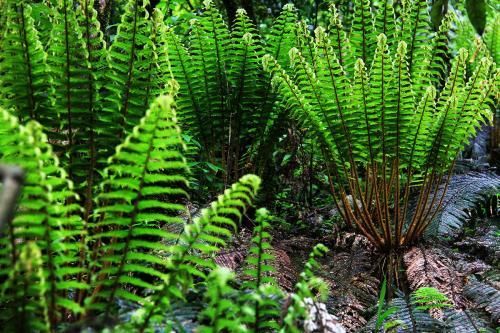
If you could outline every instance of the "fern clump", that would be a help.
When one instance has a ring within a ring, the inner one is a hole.
[[[438,33],[432,33],[425,0],[406,2],[397,20],[391,7],[384,7],[385,16],[372,15],[370,1],[356,1],[355,14],[350,34],[346,37],[340,29],[338,14],[333,8],[330,34],[322,26],[316,29],[311,58],[296,47],[290,50],[290,68],[283,67],[269,54],[263,58],[264,68],[273,75],[273,85],[282,98],[282,105],[291,110],[292,117],[309,129],[309,134],[319,142],[328,166],[332,193],[344,220],[354,226],[380,248],[388,250],[415,242],[438,213],[442,197],[434,194],[437,187],[448,180],[458,153],[479,125],[491,116],[489,103],[498,80],[498,72],[493,68],[491,58],[483,57],[469,79],[465,77],[468,52],[463,48],[452,61],[448,77],[441,77],[447,72],[442,47],[447,41],[446,33],[450,24],[451,17],[445,18]],[[413,215],[409,214],[408,204],[410,196],[416,192],[413,188],[419,188],[417,210]]]

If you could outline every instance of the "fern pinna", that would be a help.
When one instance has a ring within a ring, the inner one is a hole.
[[[310,60],[297,48],[290,49],[290,68],[283,67],[270,54],[263,58],[264,68],[273,75],[273,85],[282,98],[283,106],[291,110],[292,117],[308,128],[309,134],[318,140],[329,167],[332,193],[344,220],[355,226],[379,248],[390,249],[415,242],[436,215],[442,199],[434,189],[447,180],[459,151],[481,123],[490,116],[489,102],[498,80],[498,71],[492,68],[492,60],[487,57],[482,58],[469,78],[465,77],[466,62],[469,58],[466,50],[462,49],[452,61],[450,72],[442,86],[439,77],[445,73],[442,48],[451,17],[444,18],[440,31],[432,33],[425,1],[407,1],[397,21],[392,14],[384,16],[387,24],[380,23],[381,17],[372,15],[369,1],[356,1],[356,8],[351,33],[345,39],[348,47],[340,46],[339,41],[344,41],[342,32],[335,28],[339,23],[335,9],[332,14],[332,28],[328,34],[322,26],[316,29],[314,42],[315,58]],[[410,195],[415,194],[415,187],[419,187],[417,208],[410,217],[408,206]],[[345,49],[359,59],[352,64],[346,58]],[[386,36],[399,36],[396,40]]]

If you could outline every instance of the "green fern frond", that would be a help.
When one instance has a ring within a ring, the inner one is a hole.
[[[394,109],[395,113],[388,113],[387,119],[388,129],[384,131],[389,137],[395,140],[388,140],[388,147],[389,151],[395,151],[394,157],[399,161],[401,157],[401,167],[406,167],[408,162],[406,157],[401,156],[401,152],[408,147],[401,147],[405,137],[409,137],[410,131],[409,125],[414,115],[415,98],[410,77],[410,72],[408,68],[407,57],[406,43],[400,41],[394,61],[394,79],[393,86],[395,90],[395,100]]]
[[[451,162],[447,159],[443,165],[437,166],[439,159],[439,157],[446,153],[446,148],[443,144],[443,134],[448,131],[446,129],[452,126],[457,120],[457,93],[464,89],[465,81],[465,64],[467,57],[467,52],[465,49],[461,49],[457,58],[454,59],[451,70],[450,75],[447,80],[444,88],[439,96],[436,109],[437,111],[436,120],[432,129],[433,143],[428,158],[427,164],[432,168],[444,168]]]
[[[262,208],[256,211],[256,226],[254,230],[254,235],[252,239],[252,246],[249,251],[249,255],[246,260],[247,266],[245,273],[250,279],[243,283],[243,288],[247,291],[251,291],[242,295],[244,316],[241,321],[246,324],[251,328],[251,332],[260,332],[261,330],[278,329],[275,319],[279,317],[280,308],[277,297],[281,296],[281,292],[277,287],[275,279],[270,275],[274,270],[271,264],[274,259],[273,255],[269,253],[271,246],[269,242],[271,237],[267,229],[269,229],[269,214],[267,210]]]
[[[453,307],[449,299],[435,288],[431,287],[421,287],[412,293],[412,300],[415,305],[417,310],[427,310],[444,308],[449,307]]]
[[[426,53],[426,46],[429,42],[429,37],[431,34],[431,24],[427,0],[414,0],[416,1],[411,1],[406,13],[405,12],[404,25],[402,31],[402,39],[408,44],[408,62],[410,77],[413,79],[418,71],[418,64],[422,63],[422,59],[425,59]]]
[[[6,20],[6,26],[0,38],[0,70],[3,74],[0,80],[0,95],[2,106],[7,109],[13,109],[16,115],[23,121],[36,120],[47,126],[54,125],[49,121],[53,118],[50,114],[52,105],[51,98],[52,94],[50,85],[51,79],[48,73],[47,56],[39,39],[37,30],[32,15],[32,7],[25,2],[5,1],[2,17]]]
[[[230,119],[231,132],[228,136],[227,170],[234,170],[241,158],[241,154],[251,146],[261,128],[265,127],[269,114],[269,107],[265,105],[268,103],[265,88],[266,83],[262,74],[261,60],[264,51],[262,41],[256,28],[243,10],[238,10],[231,34],[231,47],[229,51],[228,77],[231,91],[231,98],[229,107],[232,112]],[[233,177],[239,177],[236,172]]]
[[[291,303],[287,310],[287,314],[283,320],[283,325],[279,332],[286,333],[284,332],[298,333],[303,332],[299,326],[299,321],[305,319],[307,315],[305,301],[307,298],[314,299],[316,291],[318,291],[321,297],[325,297],[328,290],[328,288],[322,279],[315,276],[315,272],[319,267],[317,260],[317,258],[322,257],[328,250],[324,245],[318,244],[313,249],[309,256],[309,258],[304,267],[303,271],[300,275],[299,282],[296,284],[295,291],[290,297],[291,299]]]
[[[440,88],[448,69],[449,49],[448,45],[449,43],[449,34],[454,18],[452,14],[447,14],[443,19],[439,28],[430,41],[428,41],[429,45],[424,45],[420,55],[417,56],[423,56],[413,65],[415,66],[414,73],[412,73],[412,79],[415,91],[417,92],[427,85],[432,84]]]
[[[278,17],[274,23],[266,43],[266,52],[274,57],[283,68],[286,68],[289,62],[288,52],[292,47],[296,46],[296,23],[298,20],[297,11],[293,4],[286,4]]]
[[[106,47],[103,39],[104,37],[98,19],[98,14],[94,7],[94,0],[84,0],[79,7],[81,11],[77,16],[86,48],[89,68],[88,75],[86,82],[87,86],[82,88],[87,90],[86,96],[88,99],[87,104],[88,108],[85,117],[85,127],[77,129],[83,132],[78,143],[80,151],[85,151],[87,155],[82,158],[83,165],[80,167],[85,169],[85,186],[82,191],[85,211],[83,217],[86,222],[93,211],[95,184],[99,182],[100,176],[96,171],[97,167],[103,165],[101,145],[98,134],[105,130],[105,125],[99,122],[100,101],[100,97],[99,93],[104,83],[103,78],[107,67],[105,59],[106,53]]]
[[[31,332],[53,332],[53,327],[48,316],[48,308],[45,297],[48,288],[43,269],[43,264],[41,251],[34,242],[29,242],[23,247],[15,264],[6,281],[2,284],[1,293],[2,304],[6,301],[11,305],[0,315],[0,319],[4,331]]]
[[[272,84],[274,89],[281,95],[283,105],[286,109],[290,109],[294,117],[302,124],[318,135],[320,145],[325,152],[329,152],[329,158],[335,158],[339,155],[335,144],[331,138],[331,132],[324,130],[326,127],[312,106],[305,97],[295,83],[281,67],[275,59],[269,55],[263,56],[263,64],[264,70],[273,75]],[[291,54],[299,54],[292,50]]]
[[[66,168],[71,179],[76,180],[86,176],[87,169],[82,170],[78,156],[81,149],[81,145],[85,143],[88,130],[88,113],[94,101],[89,95],[96,95],[90,87],[94,87],[91,82],[92,78],[86,44],[77,17],[77,13],[73,9],[73,0],[63,0],[56,7],[48,50],[48,62],[53,82],[56,109],[59,125],[53,124],[49,133],[52,145],[61,153],[61,159]]]
[[[236,230],[241,219],[248,206],[253,203],[260,184],[260,178],[254,175],[244,176],[207,208],[203,210],[200,216],[194,219],[191,224],[186,224],[183,232],[180,236],[176,245],[168,251],[173,254],[168,260],[167,272],[161,290],[155,294],[151,301],[146,302],[143,315],[138,320],[136,324],[142,332],[155,322],[162,320],[165,311],[169,309],[172,302],[177,299],[184,300],[184,291],[191,287],[195,279],[206,279],[206,270],[212,269],[216,266],[210,257],[226,244],[226,242]]]
[[[500,35],[500,15],[496,12],[492,19],[492,23],[487,25],[486,29],[483,36],[483,39],[495,63],[498,64],[500,63],[500,47],[498,47]]]
[[[104,79],[108,83],[103,86],[108,92],[103,96],[102,107],[100,114],[100,120],[107,129],[100,134],[100,138],[109,154],[114,148],[143,117],[145,109],[155,97],[150,94],[151,88],[151,63],[154,59],[153,48],[151,38],[151,21],[145,8],[149,2],[141,0],[129,0],[125,7],[125,11],[118,26],[117,33],[108,52],[108,60],[109,68]]]
[[[140,123],[117,149],[106,170],[102,187],[104,191],[98,197],[99,206],[96,212],[101,218],[93,227],[97,232],[92,236],[92,240],[97,243],[94,255],[99,272],[95,276],[95,293],[90,308],[104,310],[106,318],[111,312],[116,299],[121,298],[134,302],[142,302],[142,295],[131,293],[128,289],[129,285],[141,289],[159,290],[159,286],[152,281],[166,278],[164,271],[168,265],[168,261],[149,252],[170,252],[168,247],[162,241],[177,239],[177,235],[161,229],[162,224],[182,224],[182,219],[177,215],[185,208],[178,201],[186,196],[187,182],[185,178],[187,167],[182,151],[184,147],[176,121],[174,100],[171,96],[163,96],[155,100]]]
[[[28,242],[33,241],[42,252],[43,272],[47,282],[47,290],[44,295],[47,304],[50,323],[55,324],[65,312],[78,314],[83,311],[74,300],[68,297],[68,293],[89,287],[72,279],[86,269],[77,266],[81,245],[79,241],[83,235],[83,225],[81,219],[76,215],[81,207],[73,203],[76,199],[72,189],[72,185],[66,178],[66,174],[59,166],[58,160],[54,155],[45,135],[41,132],[41,126],[35,122],[30,122],[25,126],[19,125],[18,120],[3,109],[0,112],[0,159],[3,163],[19,165],[27,174],[17,213],[8,229],[8,237],[3,238],[1,274],[6,275],[10,267],[14,266],[19,259],[20,254]]]
[[[375,31],[373,13],[372,13],[370,0],[356,0],[354,3],[354,16],[349,36],[350,41],[354,56],[357,59],[361,58],[365,63],[369,63],[373,56],[376,44],[375,36]]]
[[[390,53],[387,38],[385,34],[380,34],[377,39],[377,46],[372,64],[369,72],[370,90],[367,99],[372,119],[375,114],[375,121],[379,118],[380,129],[374,134],[380,137],[380,145],[379,149],[382,153],[382,159],[386,158],[387,153],[394,151],[391,146],[391,140],[386,138],[386,133],[390,127],[391,122],[393,122],[393,114],[390,114],[396,105],[395,100],[395,83],[391,74],[393,71],[393,59]]]
[[[351,143],[354,151],[355,161],[363,163],[374,162],[381,146],[379,135],[380,132],[378,114],[377,110],[369,107],[369,99],[370,88],[368,76],[364,61],[362,59],[358,59],[355,64],[353,83],[353,87],[351,99],[351,109],[346,118],[346,122],[350,123]]]
[[[218,267],[209,274],[207,281],[207,291],[205,297],[208,301],[207,308],[201,313],[202,321],[208,322],[204,325],[202,325],[197,329],[200,333],[239,332],[247,332],[246,328],[241,324],[238,309],[229,297],[236,292],[229,284],[234,278],[234,274],[229,269]]]
[[[202,109],[202,99],[199,97],[204,95],[204,90],[196,70],[192,65],[192,57],[182,42],[173,29],[168,29],[165,34],[168,47],[168,57],[173,78],[179,83],[179,89],[176,96],[179,117],[181,120],[181,125],[184,125],[183,131],[199,139],[203,146],[208,147],[214,144],[210,133],[211,125],[207,123],[204,112],[207,110]],[[208,152],[204,150],[200,152],[204,154]]]
[[[354,60],[355,60],[351,45],[343,26],[338,12],[336,6],[332,4],[330,7],[331,15],[328,30],[330,31],[332,52],[328,52],[336,55],[341,66],[346,70],[350,70],[354,68]],[[347,74],[353,75],[352,71]]]
[[[458,96],[458,102],[460,106],[457,110],[457,118],[455,123],[447,126],[443,132],[443,136],[446,141],[447,155],[442,158],[445,160],[454,160],[462,148],[475,133],[478,127],[486,120],[490,120],[492,115],[489,102],[494,88],[498,82],[499,76],[498,71],[492,78],[489,75],[492,64],[491,60],[487,58],[483,58],[477,65],[475,71],[468,81],[465,87]]]
[[[387,36],[389,45],[392,46],[392,42],[397,38],[398,33],[397,28],[393,1],[391,0],[377,2],[376,8],[374,9],[375,13],[375,30],[377,35],[383,34]]]
[[[421,170],[424,161],[431,148],[432,141],[430,132],[433,125],[436,93],[434,86],[429,86],[422,97],[410,122],[408,134],[403,143],[402,146],[405,151],[403,153],[409,169]]]
[[[201,79],[201,84],[203,95],[199,96],[199,101],[208,121],[205,121],[205,126],[209,127],[211,142],[218,143],[219,150],[224,154],[225,139],[229,128],[230,115],[227,107],[228,99],[228,81],[225,75],[225,69],[229,62],[228,55],[229,44],[231,40],[228,28],[219,12],[211,1],[206,1],[204,13],[199,19],[191,21],[190,44],[190,51],[192,58],[191,66],[195,72]]]

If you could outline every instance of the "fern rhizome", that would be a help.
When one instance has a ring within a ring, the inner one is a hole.
[[[492,101],[498,96],[498,71],[490,54],[497,55],[479,39],[452,54],[448,33],[456,21],[451,13],[444,17],[437,32],[431,29],[427,0],[384,1],[355,0],[352,15],[341,15],[333,4],[324,13],[330,24],[311,29],[291,4],[285,5],[272,27],[261,30],[253,16],[236,9],[233,22],[226,22],[214,3],[208,0],[183,25],[187,30],[167,24],[175,3],[150,4],[147,0],[132,0],[103,3],[92,0],[0,0],[0,163],[23,170],[15,177],[21,190],[9,199],[9,212],[0,204],[0,329],[4,332],[55,332],[111,329],[118,332],[188,332],[180,312],[190,312],[195,332],[304,332],[312,308],[319,310],[330,287],[317,275],[327,248],[321,244],[314,246],[294,286],[285,291],[276,272],[272,237],[275,218],[262,205],[258,192],[264,188],[266,199],[276,191],[265,186],[280,177],[274,164],[275,148],[285,140],[288,123],[298,128],[305,141],[320,147],[321,167],[338,212],[347,227],[365,236],[379,251],[390,253],[417,242],[433,221],[440,221],[449,204],[446,194],[457,155],[482,123],[490,117]],[[240,272],[216,265],[216,255],[250,225],[252,233]],[[414,306],[428,318],[427,310],[448,307],[448,299],[433,289],[419,288],[410,301],[398,297],[391,302],[403,308]],[[191,217],[192,199],[215,199]],[[12,190],[8,182],[2,182],[0,192]]]

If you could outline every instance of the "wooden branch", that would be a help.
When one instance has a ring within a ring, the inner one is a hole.
[[[0,230],[9,223],[10,223],[14,215],[17,200],[20,194],[22,185],[24,181],[24,174],[23,170],[15,166],[0,165],[0,177],[2,181],[2,184],[0,196]]]

